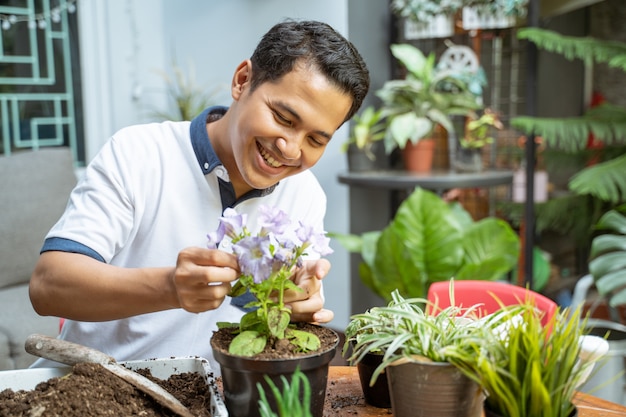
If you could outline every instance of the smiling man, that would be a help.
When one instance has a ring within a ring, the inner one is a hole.
[[[214,370],[220,370],[213,360],[209,341],[218,321],[238,322],[247,299],[232,299],[226,295],[241,271],[230,248],[207,249],[207,233],[215,229],[225,209],[232,207],[248,216],[248,224],[254,233],[261,205],[269,205],[283,210],[291,217],[322,230],[326,206],[326,195],[309,169],[317,163],[336,130],[358,110],[370,86],[367,67],[353,45],[325,23],[310,21],[285,21],[274,26],[264,36],[251,57],[237,66],[231,84],[232,102],[229,107],[210,107],[190,122],[169,122],[132,126],[121,130],[110,138],[87,168],[84,177],[72,192],[66,211],[45,238],[40,259],[31,278],[30,293],[33,306],[39,314],[66,318],[59,338],[96,348],[120,360],[138,360],[155,357],[200,356],[211,360]],[[326,259],[308,259],[292,278],[303,291],[286,294],[294,320],[324,323],[333,319],[333,313],[323,308],[322,280],[331,268]],[[33,366],[58,366],[42,359]]]

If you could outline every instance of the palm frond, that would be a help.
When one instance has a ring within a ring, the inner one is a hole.
[[[616,158],[593,166],[585,169],[576,174],[572,179],[569,184],[570,189],[578,194],[589,194],[601,200],[616,204],[620,202],[626,201],[626,177],[624,174],[626,171],[626,154]]]
[[[626,72],[626,46],[623,42],[602,40],[589,37],[575,37],[562,35],[552,31],[538,28],[523,28],[518,33],[518,38],[529,40],[544,50],[557,53],[570,60],[576,59],[580,59],[589,64],[594,62],[605,63],[610,67],[619,68]]]
[[[547,145],[561,149],[568,152],[576,152],[582,150],[587,146],[589,135],[593,134],[595,139],[607,145],[615,145],[624,144],[626,136],[626,109],[615,106],[603,105],[580,117],[556,118],[538,118],[525,116],[517,117],[511,120],[511,125],[529,135],[541,136]]]

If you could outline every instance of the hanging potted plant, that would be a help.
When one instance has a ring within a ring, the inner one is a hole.
[[[306,323],[291,323],[291,309],[286,306],[284,300],[285,291],[301,291],[291,279],[294,269],[301,265],[303,256],[314,252],[322,256],[332,253],[323,232],[316,232],[306,225],[294,226],[284,211],[263,205],[260,215],[261,230],[255,235],[247,228],[245,215],[240,215],[233,209],[226,209],[216,232],[209,233],[209,247],[217,248],[225,238],[237,256],[242,275],[232,289],[230,295],[235,298],[248,292],[254,297],[244,307],[250,310],[242,318],[239,323],[218,323],[218,329],[210,340],[215,359],[220,365],[226,407],[231,417],[244,416],[259,416],[259,392],[253,389],[257,383],[269,390],[265,377],[269,377],[276,384],[280,384],[283,376],[290,378],[299,367],[311,384],[311,412],[314,417],[322,417],[328,370],[328,366],[334,355],[339,341],[337,333],[331,329]]]
[[[481,362],[499,363],[503,349],[497,340],[501,326],[506,325],[513,316],[533,306],[519,306],[505,307],[502,311],[477,320],[476,307],[462,308],[450,306],[436,315],[427,314],[428,301],[424,299],[404,299],[396,290],[390,294],[392,300],[386,307],[374,307],[363,313],[352,316],[349,327],[354,326],[346,343],[351,345],[350,362],[359,364],[368,354],[377,353],[382,359],[371,376],[370,385],[374,385],[379,378],[386,373],[393,414],[397,416],[432,417],[478,417],[482,415],[484,397],[482,387],[475,381],[479,378],[475,373],[479,368]]]
[[[390,6],[393,13],[404,20],[404,38],[408,40],[426,38],[437,38],[446,37],[454,35],[454,17],[457,12],[462,6],[462,0],[392,0]]]
[[[516,26],[518,19],[526,18],[528,5],[528,0],[468,0],[462,10],[462,25],[464,30],[489,29],[506,28]]]
[[[490,134],[492,129],[503,129],[503,125],[497,114],[489,109],[485,109],[480,117],[473,115],[466,121],[464,135],[460,140],[457,158],[454,165],[458,171],[467,172],[479,172],[483,170],[483,165],[482,150],[485,146],[494,142],[494,138]]]
[[[421,165],[418,160],[411,157],[410,152],[416,146],[427,146],[431,156],[434,150],[433,134],[446,134],[454,131],[452,116],[467,116],[481,107],[481,97],[470,88],[470,83],[462,70],[452,70],[448,68],[441,70],[436,69],[434,52],[425,56],[419,49],[409,44],[395,44],[390,47],[392,53],[400,62],[406,70],[406,78],[387,81],[375,94],[382,100],[383,117],[386,117],[387,127],[385,135],[385,150],[389,153],[398,148],[403,150],[405,168],[410,171],[421,172],[428,172],[432,165],[432,158]]]
[[[347,153],[349,170],[354,172],[375,170],[377,168],[386,168],[383,143],[385,127],[381,109],[377,109],[373,106],[368,106],[359,113],[353,116],[351,120],[351,132],[347,142],[343,143],[342,150]]]

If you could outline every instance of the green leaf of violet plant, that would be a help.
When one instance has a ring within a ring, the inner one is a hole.
[[[305,352],[317,350],[321,343],[318,337],[310,333],[296,329],[290,324],[291,310],[285,305],[284,296],[286,290],[302,291],[291,279],[295,271],[302,266],[304,256],[310,251],[322,256],[332,253],[332,249],[328,245],[330,239],[322,232],[317,232],[311,227],[302,223],[294,224],[285,212],[273,207],[262,205],[260,209],[259,223],[261,227],[257,234],[252,234],[247,226],[247,214],[238,214],[232,207],[225,210],[217,230],[208,234],[208,248],[217,249],[224,239],[229,240],[233,251],[238,259],[241,275],[229,294],[233,297],[244,294],[248,291],[254,296],[254,300],[248,303],[244,307],[251,310],[244,315],[238,324],[218,322],[218,328],[234,328],[238,333],[229,346],[229,353],[242,356],[253,356],[263,351],[268,344],[272,345],[279,340],[286,340],[295,346],[295,350]]]

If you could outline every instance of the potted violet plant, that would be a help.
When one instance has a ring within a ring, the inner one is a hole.
[[[311,384],[311,413],[313,417],[322,417],[329,363],[334,356],[339,340],[337,333],[332,329],[307,323],[291,323],[291,310],[285,305],[284,298],[285,291],[302,291],[291,279],[294,269],[302,265],[303,257],[314,253],[323,256],[333,252],[328,245],[329,239],[325,235],[300,222],[296,227],[284,211],[267,206],[260,206],[260,231],[254,235],[247,227],[247,215],[238,213],[233,209],[226,209],[216,232],[208,233],[209,247],[216,248],[225,239],[229,240],[233,251],[237,255],[242,275],[232,289],[230,295],[235,298],[249,292],[254,298],[243,307],[249,310],[238,323],[218,323],[218,329],[211,338],[213,354],[221,369],[225,401],[230,416],[259,416],[259,391],[250,388],[259,384],[266,390],[271,389],[266,380],[266,375],[276,384],[282,383],[282,377],[290,379],[298,367]],[[270,401],[276,412],[276,402]]]

